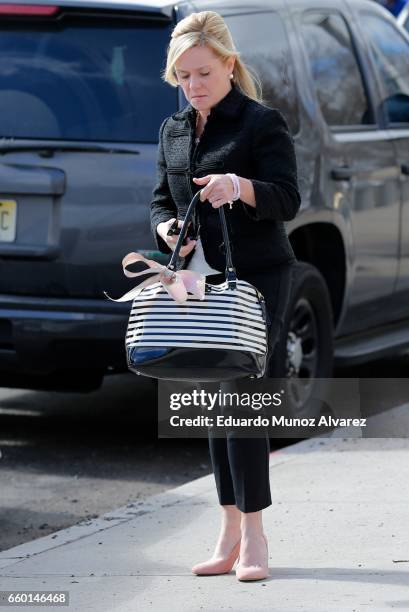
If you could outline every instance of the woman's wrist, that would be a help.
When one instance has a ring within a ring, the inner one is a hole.
[[[158,235],[162,238],[163,238],[162,233],[161,235],[161,230],[164,225],[165,222],[161,222],[156,225],[156,231]]]
[[[237,176],[240,186],[240,200],[244,203],[254,208],[256,207],[255,195],[252,181],[243,177]]]
[[[156,229],[157,234],[161,237],[164,242],[166,242],[167,233],[169,228],[169,221],[165,221],[157,224]]]
[[[227,175],[230,179],[232,183],[233,189],[233,194],[231,200],[231,202],[233,202],[240,198],[241,194],[241,190],[239,177],[236,174],[232,173],[227,173]]]

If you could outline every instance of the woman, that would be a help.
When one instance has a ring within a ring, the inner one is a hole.
[[[218,208],[224,206],[231,242],[233,263],[239,278],[246,280],[258,288],[266,298],[269,342],[269,373],[272,352],[281,330],[291,287],[291,270],[296,260],[282,223],[295,217],[300,205],[294,147],[285,119],[281,113],[262,104],[256,89],[256,80],[241,60],[223,18],[216,12],[205,11],[187,16],[174,27],[168,49],[164,80],[173,86],[180,86],[189,104],[182,110],[165,119],[159,130],[158,175],[151,204],[151,226],[158,248],[164,253],[172,253],[178,237],[169,231],[174,222],[180,226],[192,197],[200,189],[201,195],[191,227],[193,234],[180,251],[182,266],[207,274],[206,282],[223,282],[226,262]],[[229,572],[239,556],[236,575],[239,580],[257,580],[268,576],[268,550],[262,522],[262,510],[271,504],[269,477],[269,438],[239,438],[228,432],[225,438],[214,437],[209,433],[209,447],[222,515],[220,534],[212,558],[191,568],[195,574],[216,574]]]

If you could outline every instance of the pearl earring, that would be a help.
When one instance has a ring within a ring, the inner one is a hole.
[[[233,74],[231,74],[229,75],[230,79],[233,79]]]

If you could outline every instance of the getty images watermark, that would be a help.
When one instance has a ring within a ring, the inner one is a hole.
[[[370,418],[379,411],[380,389],[375,390],[374,379],[286,379],[274,379],[229,381],[190,383],[178,381],[159,381],[158,408],[158,437],[206,437],[210,434],[222,437],[233,430],[236,436],[255,437],[288,437],[303,438],[321,435],[334,437],[334,433],[351,437],[385,437],[385,429]],[[385,395],[388,389],[396,390],[396,379],[382,379],[388,381],[382,388]]]

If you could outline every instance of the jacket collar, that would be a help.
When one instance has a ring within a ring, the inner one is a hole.
[[[248,96],[236,85],[232,82],[232,88],[220,101],[211,108],[208,118],[218,116],[226,118],[236,118],[239,116],[244,103],[248,100]],[[194,121],[196,117],[196,109],[189,103],[185,108],[173,115],[174,118],[179,119],[183,119],[187,118]]]

